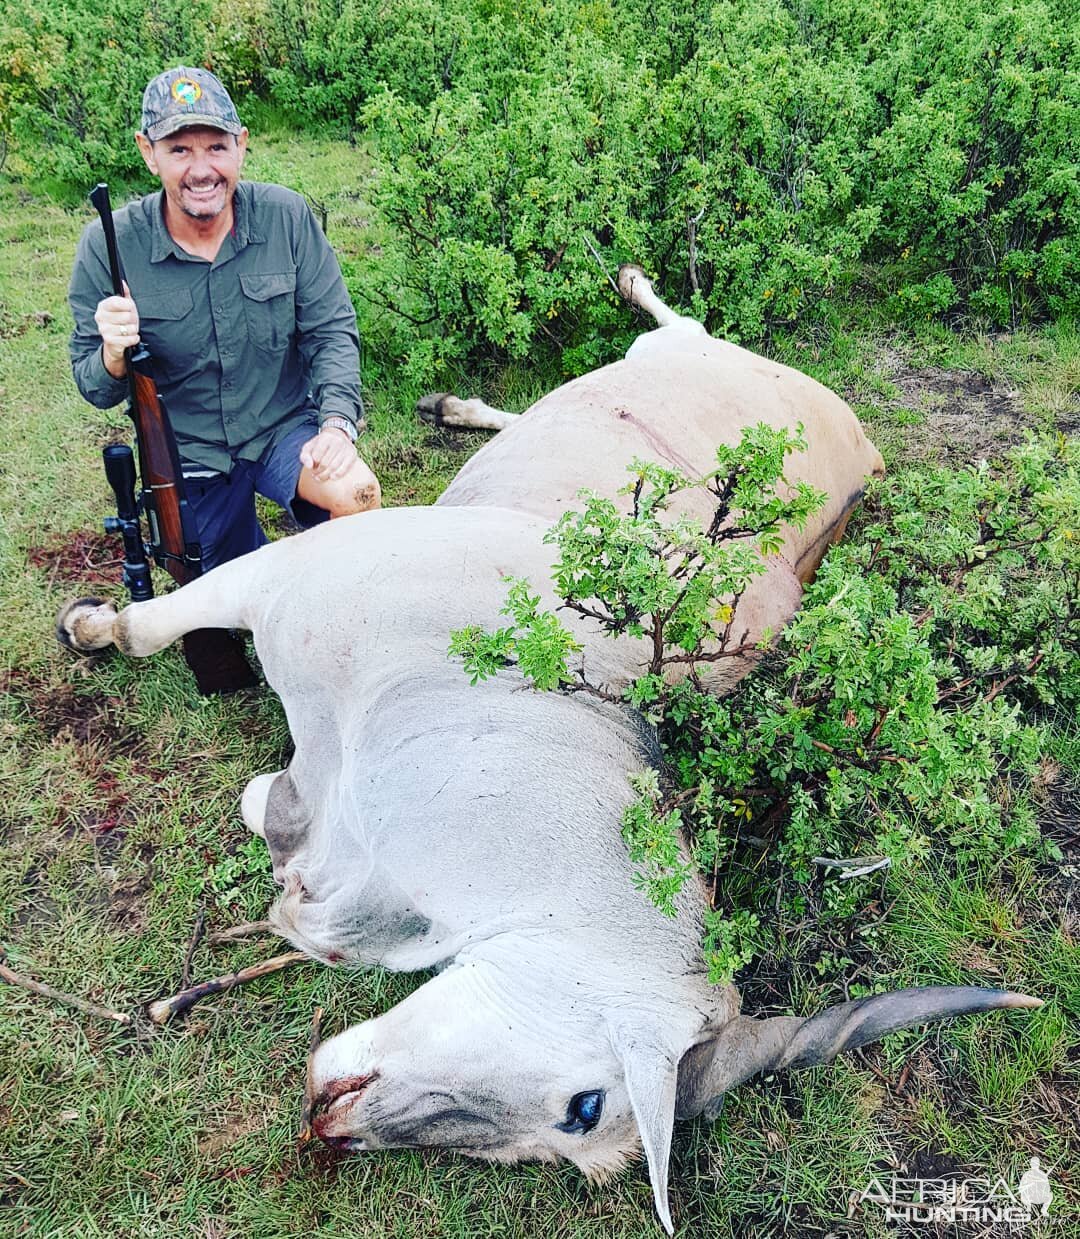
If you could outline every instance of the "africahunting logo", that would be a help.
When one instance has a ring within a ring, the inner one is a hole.
[[[1048,1216],[1053,1195],[1049,1178],[1042,1168],[1038,1157],[1031,1157],[1030,1166],[1013,1188],[1002,1175],[995,1180],[984,1178],[951,1179],[941,1178],[899,1178],[894,1175],[884,1180],[875,1177],[855,1198],[855,1205],[874,1204],[884,1207],[886,1221],[902,1221],[914,1224],[966,1223],[989,1224],[994,1223],[1023,1224]]]

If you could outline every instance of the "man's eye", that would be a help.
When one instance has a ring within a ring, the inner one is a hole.
[[[566,1121],[556,1125],[558,1129],[571,1133],[584,1134],[592,1130],[600,1120],[603,1111],[604,1093],[601,1089],[577,1094],[569,1101]]]

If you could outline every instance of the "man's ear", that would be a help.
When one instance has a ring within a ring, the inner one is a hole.
[[[627,1090],[648,1164],[656,1211],[665,1230],[670,1236],[674,1233],[668,1198],[668,1175],[678,1075],[676,1057],[661,1044],[646,1025],[639,1026],[621,1021],[612,1022],[609,1028],[612,1045],[622,1062]]]
[[[157,162],[154,153],[153,143],[142,132],[135,132],[135,141],[147,167],[153,175],[158,175],[158,171]]]
[[[243,127],[239,135],[236,136],[236,140],[238,149],[238,162],[241,167],[246,156],[249,132],[247,128]]]

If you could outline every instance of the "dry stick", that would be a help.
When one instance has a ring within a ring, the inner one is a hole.
[[[182,971],[181,984],[182,988],[190,987],[191,979],[190,973],[194,954],[204,934],[206,919],[205,904],[200,907],[190,941],[185,954]]]
[[[321,1022],[324,1008],[318,1007],[314,1012],[310,1034],[305,1085],[297,1143],[302,1147],[311,1139],[312,1133],[311,1120],[314,1097],[312,1062],[314,1054],[321,1042]]]
[[[274,957],[259,964],[197,984],[169,998],[152,1002],[147,1009],[151,1020],[157,1024],[165,1024],[175,1015],[184,1013],[203,998],[231,989],[283,969],[308,958],[303,951],[294,951]]]
[[[859,1059],[871,1072],[875,1076],[882,1082],[892,1091],[896,1091],[896,1086],[893,1081],[874,1064],[865,1054],[862,1048],[858,1048],[855,1052]]]
[[[589,251],[603,274],[618,296],[623,300],[623,296],[615,279],[613,279],[604,266],[602,258],[587,236],[583,233],[581,238],[584,245]]]
[[[276,932],[272,923],[264,920],[240,924],[227,929],[210,934],[207,939],[208,944],[215,945],[242,940],[252,937]]]
[[[110,1020],[123,1025],[132,1025],[132,1019],[129,1015],[99,1006],[76,996],[64,993],[46,984],[28,979],[15,973],[2,962],[7,955],[0,949],[0,980],[12,985],[94,1016]]]
[[[702,220],[705,213],[704,206],[696,216],[691,217],[687,212],[687,228],[689,259],[689,274],[692,287],[695,293],[700,293],[700,286],[697,269],[697,227]]]

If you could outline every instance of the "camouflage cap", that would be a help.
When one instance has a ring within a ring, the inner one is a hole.
[[[152,80],[145,89],[142,104],[142,133],[153,142],[189,126],[209,126],[237,136],[243,129],[234,105],[226,89],[215,75],[204,69],[180,66],[166,71]]]

